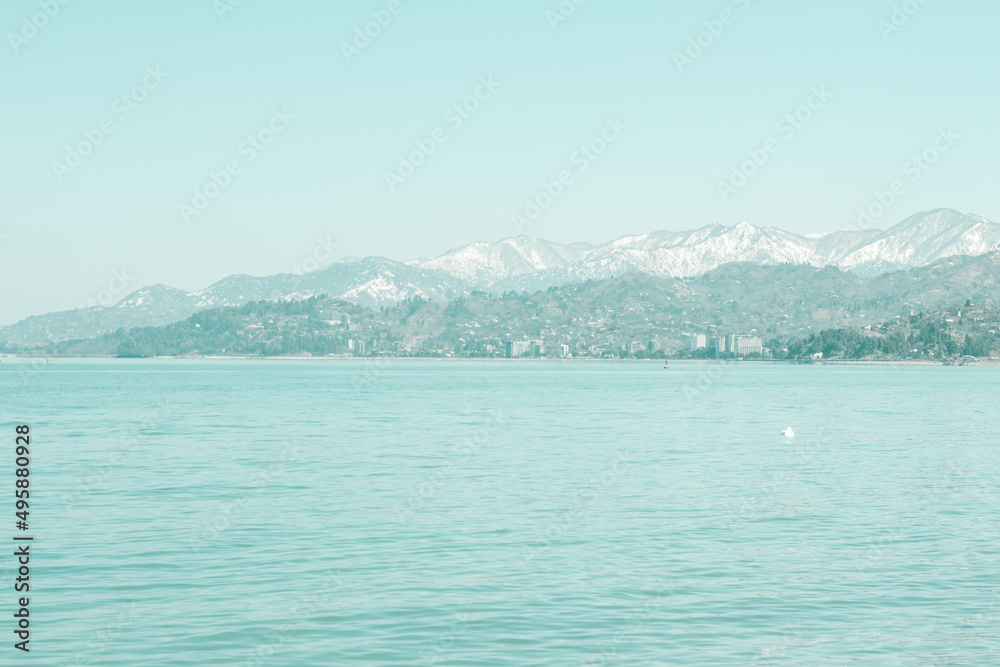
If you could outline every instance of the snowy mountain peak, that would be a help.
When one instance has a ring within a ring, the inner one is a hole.
[[[745,221],[730,227],[714,224],[687,231],[662,231],[624,236],[604,244],[559,244],[528,236],[508,237],[496,243],[478,242],[456,248],[436,257],[400,262],[381,257],[345,258],[316,272],[259,277],[243,274],[231,275],[193,294],[158,284],[132,292],[114,306],[38,316],[5,328],[9,337],[40,336],[43,341],[102,334],[124,326],[152,326],[176,321],[202,309],[245,304],[249,301],[306,298],[322,294],[370,306],[417,297],[445,301],[480,291],[534,290],[633,273],[675,278],[694,278],[726,264],[749,263],[760,265],[795,264],[819,267],[832,266],[864,276],[926,266],[957,255],[989,255],[1000,262],[1000,224],[950,209],[938,209],[909,217],[888,230],[855,229],[805,236],[768,226],[759,227]]]
[[[795,263],[816,266],[834,266],[866,275],[926,265],[942,257],[957,255],[980,255],[1000,246],[1000,225],[978,216],[964,214],[950,209],[939,209],[910,217],[888,230],[858,229],[803,236],[769,226],[759,227],[746,220],[730,227],[714,224],[686,232],[659,231],[646,234],[627,235],[598,246],[562,245],[524,236],[495,243],[473,243],[435,258],[414,261],[407,264],[444,271],[481,289],[535,289],[556,283],[603,278],[633,271],[673,277],[695,277],[728,262],[751,262],[759,264]]]
[[[747,221],[742,221],[731,228],[733,232],[741,234],[750,233],[759,231],[756,227]]]

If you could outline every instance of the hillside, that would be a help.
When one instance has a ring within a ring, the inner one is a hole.
[[[729,264],[763,267],[790,265],[815,268],[834,267],[861,279],[932,266],[964,256],[984,256],[1000,247],[1000,224],[945,208],[912,216],[886,231],[861,227],[808,237],[766,226],[761,228],[745,222],[729,227],[716,224],[681,232],[662,231],[627,236],[599,245],[580,243],[565,245],[526,236],[505,239],[496,243],[473,243],[437,256],[401,262],[379,257],[345,258],[319,270],[258,277],[243,274],[231,275],[199,291],[187,292],[160,285],[138,289],[114,305],[37,315],[0,328],[0,341],[27,346],[98,336],[123,328],[157,326],[182,320],[199,311],[263,300],[299,300],[324,294],[364,306],[379,307],[417,298],[441,302],[470,297],[477,291],[497,295],[510,291],[526,292],[638,274],[664,279],[694,280]]]
[[[1000,354],[1000,308],[995,304],[976,304],[968,301],[960,307],[898,316],[880,325],[868,326],[862,329],[831,329],[791,341],[783,346],[779,343],[774,343],[774,358],[802,360],[909,360],[952,361],[970,358],[997,358]]]
[[[131,356],[178,355],[367,355],[497,356],[508,341],[531,340],[577,357],[660,356],[660,349],[675,355],[688,355],[690,335],[752,334],[768,341],[791,341],[824,331],[880,326],[890,319],[974,302],[985,307],[1000,301],[1000,258],[993,256],[941,260],[930,266],[866,279],[831,267],[726,265],[693,280],[672,279],[638,274],[547,289],[529,294],[511,292],[497,297],[483,292],[445,302],[416,298],[375,309],[325,295],[301,300],[254,301],[247,304],[201,311],[178,323],[157,327],[124,328],[92,339],[46,344],[42,349],[49,354],[101,354]],[[28,351],[35,348],[6,342],[2,349],[8,352]]]

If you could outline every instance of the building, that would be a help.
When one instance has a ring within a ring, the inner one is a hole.
[[[709,342],[709,348],[717,354],[721,354],[725,353],[727,349],[726,344],[726,339],[723,337],[713,337]]]
[[[750,354],[763,354],[763,342],[761,338],[754,336],[735,336],[732,352],[738,356]]]
[[[702,334],[698,334],[691,337],[690,349],[693,351],[707,347],[707,339],[706,335]]]
[[[660,351],[661,345],[659,341],[648,341],[646,347],[647,352],[654,353]]]
[[[318,316],[319,320],[330,326],[339,326],[341,323],[341,314],[337,311],[330,311],[320,310]]]
[[[534,358],[543,356],[545,352],[545,346],[541,341],[533,340],[528,341],[513,341],[511,347],[511,356],[515,358],[528,355]]]

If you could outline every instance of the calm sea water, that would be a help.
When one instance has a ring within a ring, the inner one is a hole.
[[[26,657],[5,644],[0,663],[50,665],[1000,665],[1000,415],[997,404],[1000,371],[984,368],[743,365],[572,362],[70,361],[34,365],[7,359],[0,366],[6,469],[12,468],[14,423],[32,426],[32,652]],[[0,557],[2,631],[12,645],[12,558]]]

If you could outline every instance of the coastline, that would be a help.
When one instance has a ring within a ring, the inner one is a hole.
[[[72,361],[101,360],[139,361],[152,360],[176,360],[181,361],[200,360],[223,361],[291,361],[391,363],[396,361],[437,362],[469,362],[530,363],[602,363],[659,364],[661,359],[552,358],[519,358],[513,359],[493,357],[438,357],[396,356],[374,357],[339,356],[265,356],[197,355],[141,357],[119,357],[111,355],[70,355],[20,356],[16,354],[0,355],[0,362],[7,359],[26,361],[45,359]],[[899,366],[960,367],[965,366],[1000,367],[1000,359],[982,359],[955,361],[911,360],[786,360],[764,359],[686,359],[675,359],[674,364],[775,364],[796,365]]]

